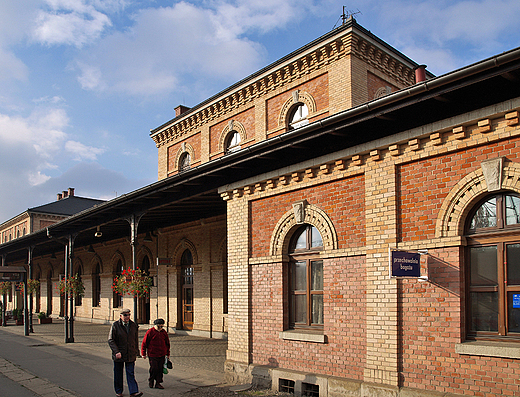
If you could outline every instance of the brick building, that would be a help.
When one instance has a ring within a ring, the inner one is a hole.
[[[0,253],[8,264],[19,265],[29,244],[39,247],[28,267],[47,263],[54,247],[46,236],[66,237],[76,233],[74,261],[81,261],[87,293],[75,315],[84,320],[108,321],[117,313],[109,285],[120,264],[145,267],[156,280],[149,301],[139,303],[140,313],[148,307],[167,320],[169,327],[206,336],[228,338],[226,373],[230,382],[267,385],[275,389],[316,396],[425,396],[450,395],[499,396],[520,394],[520,260],[519,115],[520,49],[515,49],[437,78],[366,30],[351,18],[347,23],[192,108],[178,106],[175,118],[150,132],[158,148],[158,182],[48,226],[45,237],[40,231],[0,245]],[[411,277],[396,277],[389,264],[396,254],[412,255],[419,271]],[[102,243],[93,235],[102,230]]]

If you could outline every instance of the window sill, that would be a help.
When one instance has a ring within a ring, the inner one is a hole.
[[[323,332],[300,330],[289,330],[280,332],[280,338],[286,340],[301,341],[305,342],[320,343],[326,343],[326,337]]]
[[[456,344],[455,348],[455,352],[459,354],[474,355],[493,357],[500,357],[505,358],[520,359],[520,343],[491,341],[470,341],[472,342],[467,342]]]

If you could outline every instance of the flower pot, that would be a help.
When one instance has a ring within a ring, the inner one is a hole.
[[[23,319],[17,319],[16,321],[16,325],[23,325],[24,323]]]
[[[52,322],[52,318],[48,317],[46,318],[40,318],[39,320],[39,324],[51,324]]]

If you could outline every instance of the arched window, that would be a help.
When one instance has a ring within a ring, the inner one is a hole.
[[[113,294],[113,308],[117,308],[122,306],[122,298],[119,294],[114,291]],[[116,266],[116,276],[118,276],[122,274],[123,268],[123,263],[121,259],[119,259]]]
[[[190,250],[186,249],[182,254],[181,259],[182,295],[181,297],[183,329],[188,330],[193,330],[194,314],[194,279],[193,256]]]
[[[321,235],[315,227],[311,225],[306,225],[299,228],[293,236],[290,244],[289,283],[289,328],[323,328],[323,261],[319,258],[319,253],[323,248],[323,244]]]
[[[181,172],[190,169],[191,161],[191,157],[189,153],[188,152],[184,152],[180,157],[179,162],[179,171]]]
[[[231,131],[228,135],[226,139],[225,149],[225,153],[228,153],[236,151],[241,149],[241,137],[239,132],[235,131]]]
[[[308,116],[309,110],[306,104],[301,103],[297,103],[291,110],[289,114],[289,130],[296,129],[308,124],[309,124]]]
[[[474,338],[495,336],[506,337],[520,337],[520,196],[508,193],[503,193],[487,197],[479,203],[470,214],[466,230],[466,235],[468,243],[467,268],[467,320],[468,338]]]
[[[82,296],[78,295],[74,297],[75,299],[75,306],[82,306]],[[82,276],[81,267],[78,267],[77,271],[76,273],[80,281],[82,281]]]
[[[100,267],[99,263],[97,263],[94,269],[92,276],[93,279],[92,284],[92,306],[95,307],[99,307],[100,305],[101,288],[100,271]]]

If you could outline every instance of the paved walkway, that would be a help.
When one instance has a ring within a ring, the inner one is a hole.
[[[67,397],[74,396],[88,397],[113,396],[113,369],[110,350],[107,343],[110,325],[74,322],[74,343],[65,343],[64,321],[53,319],[53,324],[39,325],[36,320],[33,326],[34,332],[24,337],[24,327],[8,322],[8,327],[0,327],[0,395],[21,397],[40,396],[48,397],[61,396]],[[170,335],[171,347],[171,360],[175,366],[164,378],[165,390],[148,389],[148,360],[138,359],[136,363],[136,378],[142,391],[148,396],[176,396],[198,387],[224,383],[224,364],[227,341],[188,336]],[[149,326],[140,325],[140,341]]]

